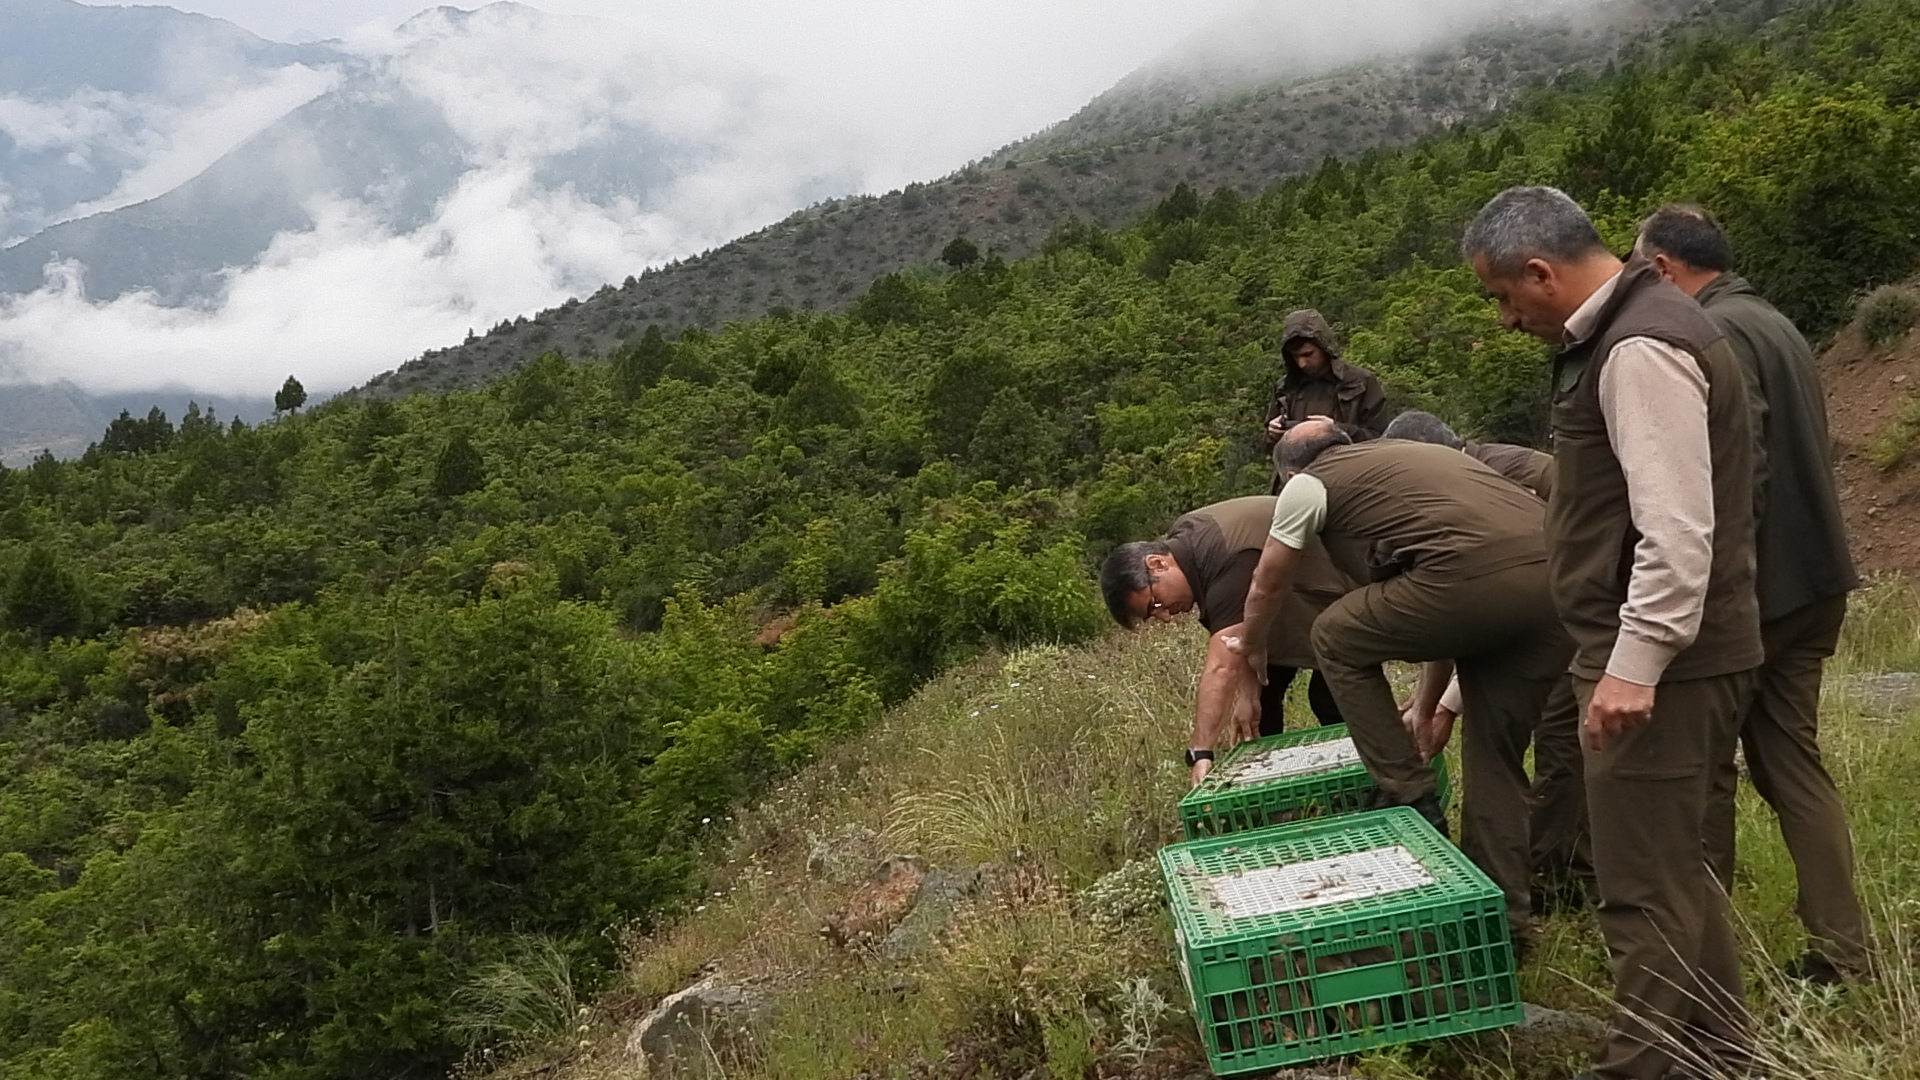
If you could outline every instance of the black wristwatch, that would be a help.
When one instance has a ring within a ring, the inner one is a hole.
[[[1198,749],[1188,748],[1185,752],[1185,760],[1188,767],[1194,766],[1198,761],[1205,760],[1212,761],[1216,757],[1211,749]]]

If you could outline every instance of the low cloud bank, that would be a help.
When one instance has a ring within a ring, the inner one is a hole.
[[[1144,59],[1226,12],[1247,12],[1222,22],[1286,40],[1347,42],[1370,26],[1397,48],[1508,6],[1505,0],[1456,0],[1442,19],[1428,5],[1367,0],[1367,20],[1300,3],[1280,10],[1216,0],[1176,10],[1142,0],[995,0],[911,7],[889,0],[798,0],[785,6],[706,0],[699,5],[663,2],[646,23],[548,15],[506,3],[467,13],[435,8],[388,32],[356,31],[344,47],[397,85],[435,104],[466,147],[466,171],[423,226],[396,233],[352,200],[320,197],[307,205],[314,228],[280,235],[255,265],[228,270],[214,303],[170,308],[139,292],[100,302],[83,295],[84,266],[55,262],[38,292],[0,298],[0,382],[71,381],[99,393],[184,385],[228,395],[269,394],[291,372],[313,391],[338,390],[501,321],[717,245],[827,196],[883,190],[938,175],[1065,115]],[[336,73],[293,68],[173,127],[172,145],[200,147],[327,89]],[[67,139],[75,153],[138,133],[106,100],[62,116],[0,109],[0,127]],[[98,205],[165,189],[194,157],[150,151]],[[623,177],[656,171],[655,183],[622,187]],[[585,162],[598,164],[569,182],[564,171]]]

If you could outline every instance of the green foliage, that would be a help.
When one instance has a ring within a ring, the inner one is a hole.
[[[0,598],[0,607],[10,628],[25,631],[41,642],[56,637],[70,636],[78,632],[87,622],[86,597],[75,575],[48,546],[36,545],[28,549],[24,559],[11,575]]]
[[[449,1030],[472,1047],[523,1052],[537,1051],[574,1035],[583,1011],[575,994],[570,959],[554,940],[544,937],[526,937],[514,942],[507,956],[480,969],[454,996],[448,1021]]]
[[[1868,344],[1877,348],[1888,346],[1904,338],[1920,316],[1920,300],[1910,291],[1893,286],[1883,286],[1868,293],[1856,306],[1855,317]]]
[[[89,455],[0,476],[0,1059],[32,1080],[251,1076],[301,1080],[435,1074],[461,1052],[448,1000],[524,963],[527,938],[562,942],[574,993],[605,971],[604,928],[653,919],[683,896],[715,823],[948,666],[984,651],[1084,640],[1107,623],[1087,571],[1112,543],[1154,534],[1184,509],[1267,487],[1259,409],[1275,374],[1271,335],[1287,309],[1314,305],[1349,331],[1350,355],[1379,374],[1395,402],[1431,408],[1471,435],[1527,441],[1540,435],[1543,347],[1508,331],[1452,250],[1461,226],[1491,193],[1518,181],[1585,184],[1604,234],[1618,242],[1660,201],[1700,200],[1729,223],[1744,273],[1818,332],[1863,288],[1911,273],[1920,223],[1914,164],[1918,0],[1857,0],[1784,16],[1760,39],[1687,44],[1612,81],[1580,79],[1534,93],[1495,126],[1441,132],[1408,152],[1334,160],[1256,196],[1178,189],[1133,228],[1057,223],[1040,256],[883,276],[843,315],[800,311],[669,340],[653,325],[599,365],[551,354],[482,391],[293,407],[259,428],[202,414],[118,418]],[[941,761],[975,762],[901,818],[972,852],[1051,851],[1089,880],[1139,852],[1158,776],[1106,775],[1105,742],[1051,764],[1078,794],[1071,828],[1017,788],[986,799],[970,778],[1030,769],[1029,735],[960,723]],[[1022,1024],[1023,1070],[1077,1061],[1076,1009],[1129,973],[1097,970],[1071,978],[1073,1008],[1039,1015],[1009,986],[985,978],[960,1011]],[[1075,832],[1094,818],[1115,823],[1111,854]],[[455,1015],[507,1014],[507,981],[489,1006],[463,997]],[[523,982],[524,1001],[564,998],[545,977]],[[1021,955],[1019,933],[982,955]]]
[[[1881,470],[1891,470],[1900,466],[1920,443],[1920,399],[1910,395],[1905,398],[1886,425],[1867,445],[1868,458]]]
[[[956,270],[963,269],[976,263],[980,258],[981,254],[977,245],[964,236],[956,236],[942,251],[939,258],[941,262]]]
[[[485,483],[485,471],[484,460],[465,432],[457,431],[447,440],[437,459],[432,480],[432,492],[442,499],[456,497],[481,488]]]
[[[305,404],[308,396],[301,383],[290,374],[280,389],[276,392],[274,400],[274,409],[276,413],[289,413],[297,410]]]
[[[623,346],[616,354],[613,361],[613,379],[615,393],[621,402],[631,403],[637,400],[664,375],[673,358],[673,351],[657,324],[649,324],[638,342]]]

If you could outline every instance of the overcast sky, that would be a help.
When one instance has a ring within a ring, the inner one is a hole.
[[[394,29],[427,8],[421,0],[188,0],[177,7],[229,20],[265,38],[293,43],[339,37],[357,54],[390,58],[413,91],[435,101],[474,151],[475,165],[425,228],[394,236],[354,203],[313,204],[314,230],[281,236],[256,266],[231,270],[221,303],[169,309],[138,293],[100,304],[79,292],[75,267],[54,267],[46,289],[0,301],[0,381],[69,379],[95,390],[128,392],[173,385],[236,394],[270,393],[290,371],[314,390],[339,390],[506,318],[535,312],[662,262],[696,253],[776,220],[820,197],[885,190],[939,176],[1068,115],[1101,91],[1200,30],[1326,48],[1394,45],[1437,32],[1442,16],[1481,15],[1519,0],[1365,0],[1331,7],[1320,0],[722,0],[534,0],[528,5],[561,19],[523,17],[501,8],[458,29],[431,18],[398,35]],[[152,197],[193,174],[281,113],[333,85],[333,74],[291,67],[192,107],[80,96],[65,102],[0,102],[0,129],[33,129],[51,145],[68,138],[78,154],[107,134],[141,163],[95,211]],[[678,179],[663,206],[595,204],[537,181],[541,161],[592,141],[604,120],[669,132],[712,147],[711,160]]]

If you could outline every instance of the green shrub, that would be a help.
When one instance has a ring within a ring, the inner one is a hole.
[[[1900,465],[1906,456],[1920,441],[1920,398],[1909,396],[1902,404],[1889,424],[1872,439],[1867,448],[1870,460],[1882,470],[1890,470]]]
[[[1867,294],[1859,303],[1856,310],[1856,317],[1864,337],[1870,345],[1877,348],[1887,346],[1905,337],[1920,316],[1920,297],[1894,286],[1881,286]]]

